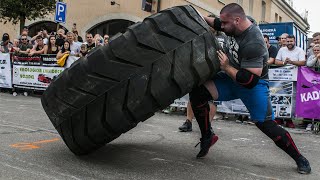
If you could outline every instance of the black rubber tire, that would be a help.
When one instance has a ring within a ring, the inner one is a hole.
[[[41,100],[44,110],[70,150],[77,155],[87,154],[101,147],[134,127],[140,122],[152,117],[155,112],[168,106],[176,99],[190,92],[192,88],[205,82],[219,71],[219,64],[216,52],[219,45],[206,23],[191,5],[169,8],[147,18],[143,21],[130,26],[124,34],[118,34],[112,38],[109,46],[94,48],[87,57],[81,58],[57,77],[50,85],[44,93]]]

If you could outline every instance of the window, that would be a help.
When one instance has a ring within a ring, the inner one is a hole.
[[[275,18],[274,22],[278,22],[278,15],[279,14],[275,13]]]
[[[282,18],[283,17],[279,16],[279,22],[282,22]]]
[[[263,0],[262,1],[262,6],[261,17],[261,21],[265,21],[266,11],[266,2]]]

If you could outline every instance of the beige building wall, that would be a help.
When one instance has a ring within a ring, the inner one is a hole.
[[[111,5],[109,0],[64,0],[67,4],[67,24],[61,24],[71,31],[72,23],[76,22],[79,34],[83,36],[89,29],[98,24],[113,19],[122,19],[129,20],[134,22],[141,21],[146,17],[151,15],[151,13],[141,10],[141,4],[142,0],[115,0],[119,5]],[[240,3],[242,2],[242,5],[247,14],[255,18],[258,23],[261,21],[262,3],[263,0],[161,0],[160,9],[165,9],[173,6],[191,4],[198,9],[200,13],[207,15],[212,13],[218,15],[221,8],[225,5],[233,2]],[[265,22],[275,22],[275,13],[277,13],[278,17],[282,17],[282,22],[291,21],[295,21],[294,17],[284,11],[282,6],[273,2],[283,0],[264,0],[266,4]],[[0,33],[8,32],[12,37],[17,37],[19,30],[19,26],[10,23],[4,24],[0,23]],[[27,26],[40,21],[46,20],[54,22],[54,14],[35,21],[26,21]],[[250,3],[252,3],[252,13],[250,13]]]

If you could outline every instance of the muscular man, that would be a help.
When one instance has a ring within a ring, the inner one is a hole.
[[[276,124],[273,120],[273,115],[269,93],[268,84],[268,67],[267,63],[268,57],[268,51],[261,33],[258,27],[250,22],[247,18],[242,7],[234,2],[225,6],[220,13],[220,19],[216,18],[204,17],[208,24],[218,30],[222,30],[226,35],[230,36],[230,52],[232,55],[229,59],[225,52],[217,51],[220,62],[220,67],[222,71],[212,80],[206,82],[205,84],[193,89],[190,95],[190,99],[194,114],[201,130],[200,151],[197,155],[197,158],[202,158],[207,155],[210,148],[218,139],[210,127],[209,114],[209,108],[208,101],[213,99],[219,101],[225,101],[240,98],[250,112],[251,118],[259,129],[275,142],[276,145],[283,150],[295,160],[297,164],[299,173],[311,173],[311,168],[307,159],[300,153],[290,135],[286,130]]]

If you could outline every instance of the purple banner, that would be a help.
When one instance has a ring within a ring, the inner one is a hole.
[[[320,73],[316,72],[312,69],[307,67],[300,67],[298,71],[297,89],[296,102],[296,116],[306,118],[316,119],[320,119]]]

